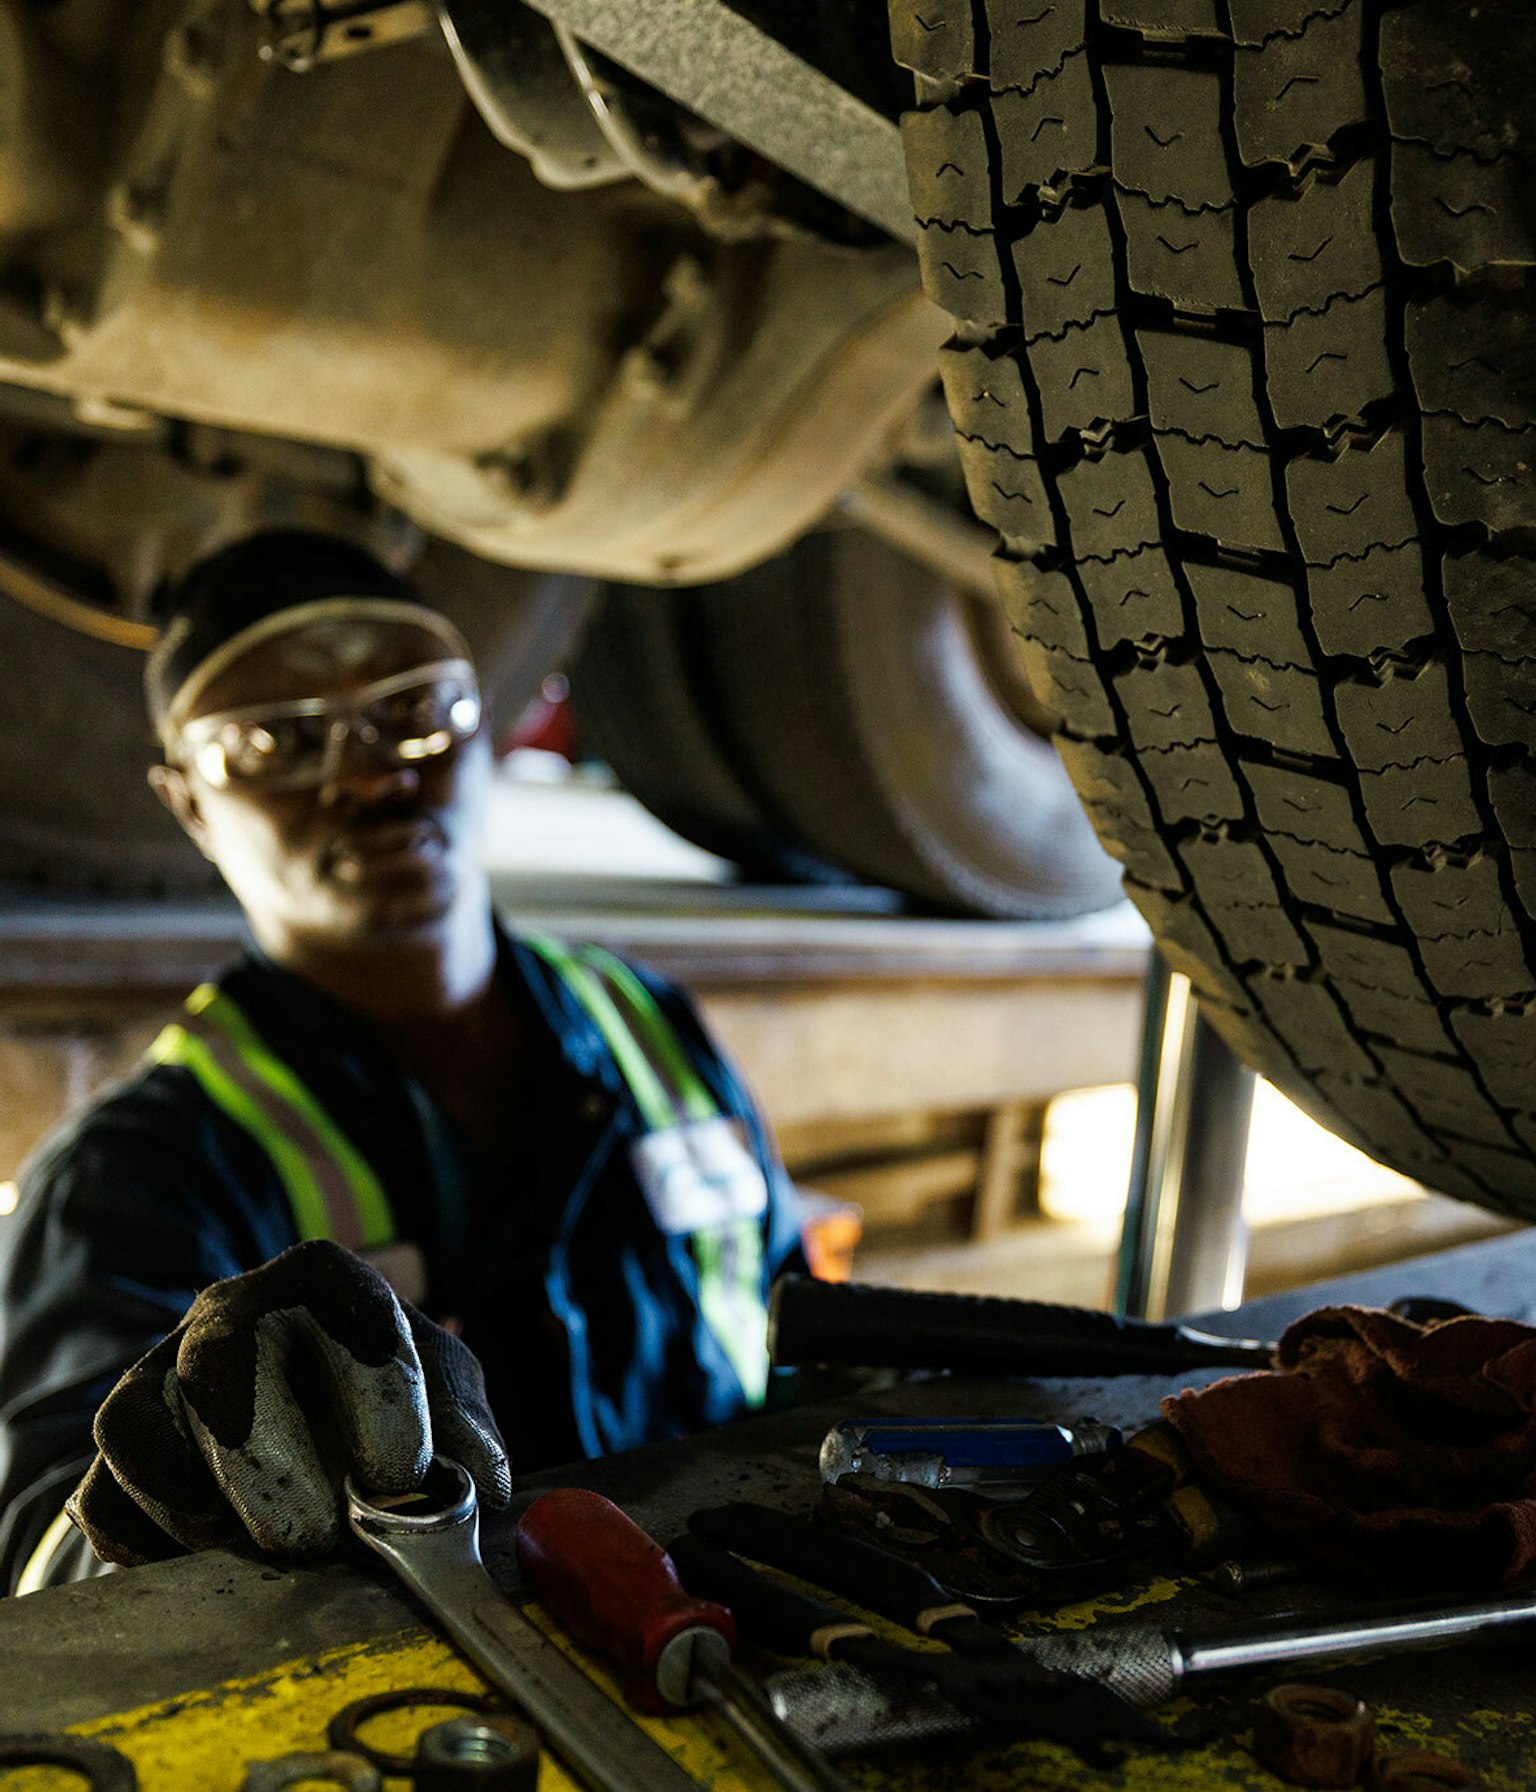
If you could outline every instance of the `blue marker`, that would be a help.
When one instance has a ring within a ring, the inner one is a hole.
[[[819,1456],[821,1480],[831,1483],[849,1474],[866,1474],[878,1480],[935,1488],[1010,1485],[1039,1478],[1078,1455],[1115,1448],[1122,1442],[1119,1429],[1087,1419],[1072,1427],[1045,1422],[978,1419],[865,1419],[843,1421],[826,1434]]]

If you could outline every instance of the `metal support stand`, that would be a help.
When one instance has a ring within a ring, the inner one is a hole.
[[[1194,1311],[1236,1307],[1242,1300],[1248,1242],[1241,1212],[1244,1171],[1255,1078],[1200,1015],[1186,977],[1171,972],[1156,952],[1149,961],[1138,1082],[1137,1130],[1117,1276],[1115,1311],[1124,1315],[1158,1320]]]

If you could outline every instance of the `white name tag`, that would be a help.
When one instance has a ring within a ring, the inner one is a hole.
[[[645,1134],[631,1145],[632,1163],[657,1227],[669,1235],[684,1235],[744,1218],[758,1218],[766,1211],[768,1196],[766,1180],[733,1121],[721,1116]]]

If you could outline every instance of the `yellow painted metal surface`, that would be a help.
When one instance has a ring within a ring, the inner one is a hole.
[[[1052,1629],[1085,1630],[1104,1617],[1123,1617],[1130,1613],[1162,1605],[1176,1598],[1181,1588],[1190,1585],[1188,1581],[1159,1576],[1126,1588],[1106,1591],[1087,1599],[1058,1609],[1049,1615]],[[1147,1609],[1146,1616],[1156,1615]]]
[[[258,1676],[232,1681],[73,1727],[74,1733],[108,1742],[135,1763],[142,1792],[239,1792],[247,1764],[291,1753],[325,1751],[327,1723],[346,1706],[371,1695],[418,1686],[485,1693],[486,1685],[443,1639],[424,1627],[284,1664]],[[1248,1749],[1249,1733],[1227,1721],[1220,1741],[1164,1753],[1136,1750],[1105,1770],[1088,1767],[1073,1751],[1047,1742],[1030,1742],[984,1751],[946,1740],[927,1753],[839,1763],[855,1792],[1096,1792],[1279,1792],[1282,1782],[1260,1769]],[[1536,1715],[1478,1708],[1439,1720],[1377,1700],[1381,1746],[1426,1748],[1455,1757],[1536,1762]],[[730,1730],[707,1712],[669,1720],[638,1718],[643,1727],[707,1792],[775,1792],[774,1783],[749,1759]],[[1082,1629],[1134,1613],[1155,1619],[1196,1582],[1158,1575],[1037,1616],[1051,1628]],[[409,1756],[421,1731],[461,1712],[458,1707],[419,1705],[368,1719],[361,1737],[379,1749]],[[0,1769],[0,1792],[77,1792],[79,1776],[57,1768]],[[559,1631],[537,1605],[528,1605],[527,1615],[619,1703],[623,1697],[614,1679]],[[1527,1768],[1483,1767],[1483,1792],[1531,1792],[1536,1776]],[[1180,1700],[1157,1715],[1184,1730],[1209,1714],[1194,1701]],[[540,1782],[544,1792],[581,1792],[574,1781],[547,1755]],[[910,1634],[880,1618],[871,1619],[875,1631],[912,1646]],[[409,1786],[405,1778],[386,1778],[389,1792]],[[1237,1692],[1237,1713],[1250,1693]],[[306,1781],[306,1789],[332,1784]]]
[[[143,1792],[237,1792],[248,1763],[289,1753],[325,1751],[327,1722],[346,1705],[375,1694],[415,1686],[486,1692],[485,1684],[446,1644],[429,1631],[414,1628],[389,1638],[286,1664],[268,1674],[229,1683],[75,1727],[72,1732],[109,1743],[134,1762]],[[760,1792],[762,1781],[737,1771],[737,1755],[727,1732],[705,1715],[679,1723],[638,1720],[701,1784],[725,1792]],[[370,1719],[359,1732],[375,1748],[409,1755],[421,1730],[462,1713],[461,1708],[423,1706]],[[79,1776],[60,1768],[0,1770],[4,1792],[80,1792]],[[547,1757],[540,1785],[543,1792],[567,1792],[576,1785]],[[584,1661],[592,1675],[617,1697],[617,1686]]]
[[[247,1763],[292,1752],[324,1750],[327,1723],[343,1706],[376,1693],[416,1686],[484,1692],[484,1682],[433,1632],[413,1629],[76,1727],[76,1733],[106,1741],[134,1761],[143,1792],[238,1792]],[[1164,1754],[1136,1752],[1109,1770],[1090,1769],[1070,1751],[1049,1743],[1020,1743],[995,1752],[967,1751],[947,1743],[929,1756],[844,1763],[849,1780],[861,1792],[952,1792],[959,1787],[979,1792],[1137,1792],[1277,1792],[1282,1783],[1257,1769],[1241,1732],[1232,1741]],[[639,1721],[709,1792],[771,1792],[771,1782],[741,1752],[731,1733],[706,1713],[675,1720]],[[1536,1760],[1536,1718],[1478,1709],[1448,1723],[1377,1705],[1385,1745],[1427,1747],[1453,1755],[1477,1755],[1479,1743],[1518,1728],[1528,1745],[1517,1753]],[[458,1713],[455,1708],[422,1706],[368,1720],[362,1737],[378,1748],[409,1755],[421,1730]],[[1056,1622],[1080,1628],[1100,1616],[1166,1604],[1181,1583],[1156,1578],[1118,1596],[1103,1596],[1054,1614]],[[79,1792],[80,1778],[59,1768],[0,1770],[3,1792]],[[1531,1792],[1529,1774],[1495,1769],[1484,1773],[1485,1792]],[[547,1757],[541,1782],[543,1792],[575,1792],[574,1782]],[[607,1675],[545,1625],[541,1625],[616,1698],[619,1690]],[[1176,1722],[1196,1709],[1183,1700],[1161,1715]],[[409,1782],[389,1778],[391,1792]]]

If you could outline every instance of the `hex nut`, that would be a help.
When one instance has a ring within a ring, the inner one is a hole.
[[[538,1736],[530,1725],[514,1717],[499,1715],[474,1715],[452,1719],[426,1729],[418,1739],[413,1772],[416,1792],[535,1792],[539,1782],[540,1760]]]
[[[1370,1784],[1378,1792],[1480,1792],[1483,1782],[1477,1773],[1457,1760],[1428,1751],[1409,1749],[1397,1749],[1381,1753],[1374,1762]]]
[[[1329,1688],[1291,1683],[1272,1688],[1255,1708],[1254,1752],[1261,1764],[1285,1782],[1301,1787],[1342,1789],[1355,1786],[1371,1759],[1375,1732],[1374,1715],[1355,1696]]]

